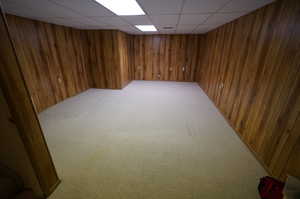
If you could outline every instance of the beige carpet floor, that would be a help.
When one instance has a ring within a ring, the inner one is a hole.
[[[260,177],[267,174],[255,159],[205,94],[196,83],[134,81],[122,90],[112,90],[90,89],[74,97],[68,99],[46,110],[39,115],[43,130],[60,177],[62,182],[57,189],[50,197],[50,199],[258,199],[257,186]]]

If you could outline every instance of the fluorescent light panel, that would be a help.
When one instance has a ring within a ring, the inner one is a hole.
[[[137,0],[94,0],[97,2],[108,9],[115,13],[115,14],[120,16],[133,15],[145,15],[144,11],[142,9],[136,1]]]
[[[135,27],[136,27],[140,30],[144,32],[150,32],[157,31],[156,27],[153,25],[135,25]]]

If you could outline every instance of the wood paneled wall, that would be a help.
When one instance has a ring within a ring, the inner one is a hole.
[[[124,87],[130,80],[129,71],[130,59],[128,58],[129,54],[129,45],[128,47],[130,37],[125,33],[119,31],[113,30],[93,30],[89,31],[86,31],[87,41],[89,51],[88,56],[88,63],[90,70],[92,81],[92,87],[96,88],[100,88],[119,89]]]
[[[286,175],[286,166],[300,136],[299,122],[300,110],[300,0],[278,0],[278,1],[210,32],[204,36],[205,48],[197,76],[200,85],[224,115],[242,139],[273,176],[284,179]],[[293,165],[292,168],[300,168],[298,159],[298,165]]]
[[[133,54],[132,51],[132,36],[122,32],[119,32],[118,36],[120,37],[118,38],[119,44],[119,52],[120,56],[121,80],[121,88],[124,88],[132,79],[131,71],[132,59]]]
[[[59,180],[40,126],[38,119],[31,100],[30,99],[30,95],[24,80],[24,77],[21,71],[19,60],[17,58],[15,50],[13,47],[11,38],[9,34],[6,22],[0,6],[0,36],[1,40],[0,51],[0,86],[3,93],[4,97],[9,109],[9,111],[5,113],[6,110],[1,109],[2,117],[1,119],[7,121],[1,123],[1,131],[2,131],[8,130],[11,135],[8,135],[13,137],[15,128],[19,134],[30,160],[31,165],[38,180],[39,184],[44,196],[48,196],[56,187],[60,181]],[[33,180],[34,176],[29,176],[26,182]],[[9,144],[16,144],[15,139],[11,140],[4,140],[12,142]],[[4,126],[10,123],[8,129]],[[17,155],[17,153],[12,152],[12,155]],[[5,137],[5,133],[1,133]],[[31,174],[28,172],[27,176]],[[14,162],[12,159],[10,162]],[[20,169],[24,171],[23,169],[19,167]],[[31,186],[35,186],[32,183]],[[21,176],[25,177],[24,174]],[[23,156],[22,158],[27,158]]]
[[[37,112],[39,112],[69,97],[77,94],[89,88],[99,88],[120,89],[124,87],[133,79],[142,80],[158,80],[191,81],[195,81],[195,73],[199,60],[199,55],[201,35],[165,35],[143,36],[131,35],[115,30],[79,30],[9,15],[7,15],[10,33],[11,33],[24,76]]]
[[[199,52],[201,48],[200,44],[201,40],[201,35],[135,35],[133,38],[133,47],[134,51],[133,56],[132,70],[133,74],[133,79],[138,80],[160,80],[183,81],[195,81],[195,73],[199,60]]]
[[[37,110],[40,111],[68,97],[76,94],[90,87],[101,88],[120,89],[133,79],[140,80],[198,81],[200,85],[224,115],[232,126],[269,172],[274,176],[284,179],[289,168],[300,168],[292,162],[299,162],[297,158],[291,156],[294,151],[298,151],[300,133],[299,126],[300,96],[300,56],[299,52],[300,40],[300,2],[296,0],[279,0],[274,3],[236,20],[204,35],[128,35],[119,31],[111,30],[83,31],[39,22],[12,16],[7,16],[26,82]],[[293,163],[287,165],[288,160]]]
[[[4,98],[1,87],[0,90],[0,120],[1,124],[0,147],[0,173],[3,174],[3,166],[7,167],[15,172],[20,176],[24,183],[24,186],[33,190],[36,195],[41,198],[44,196],[43,192],[40,185],[36,174],[33,168],[32,162],[31,162],[27,152],[26,151],[23,141],[20,136],[19,132],[14,124],[10,120],[12,116],[11,112],[8,107],[7,100]]]
[[[291,154],[291,156],[288,162],[287,168],[287,172],[289,175],[298,177],[300,179],[300,147],[300,138],[298,138],[298,141]],[[299,132],[300,130],[300,121],[298,121],[297,126],[298,124],[298,128],[294,128],[297,129]]]
[[[8,24],[10,33],[13,39],[17,54],[26,83],[28,87],[37,112],[39,112],[50,106],[55,104],[69,97],[77,94],[89,88],[88,75],[85,47],[85,33],[82,31],[74,29],[27,19],[10,15],[7,15]]]

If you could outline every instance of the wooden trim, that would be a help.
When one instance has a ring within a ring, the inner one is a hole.
[[[31,162],[43,192],[46,197],[53,191],[54,184],[58,184],[59,180],[49,151],[43,134],[32,102],[21,71],[19,62],[17,58],[13,44],[9,34],[6,20],[1,7],[0,32],[1,39],[0,56],[0,84],[14,120]]]
[[[199,82],[198,83],[198,84],[201,89],[210,100],[214,105],[218,111],[226,121],[229,125],[234,131],[235,133],[239,138],[246,146],[247,149],[252,153],[255,158],[267,172],[269,175],[273,175],[272,174],[269,168],[257,154],[252,148],[243,138],[238,132],[238,131],[235,127],[226,116],[221,110],[217,108],[217,105],[213,99],[204,92]]]
[[[61,183],[61,181],[59,178],[58,181],[50,187],[48,192],[47,195],[44,196],[49,197],[56,189]]]

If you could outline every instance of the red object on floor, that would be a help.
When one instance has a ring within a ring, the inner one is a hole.
[[[282,199],[283,197],[283,193],[284,183],[273,178],[268,176],[267,176],[260,179],[260,183],[258,187],[259,192],[262,199]]]

